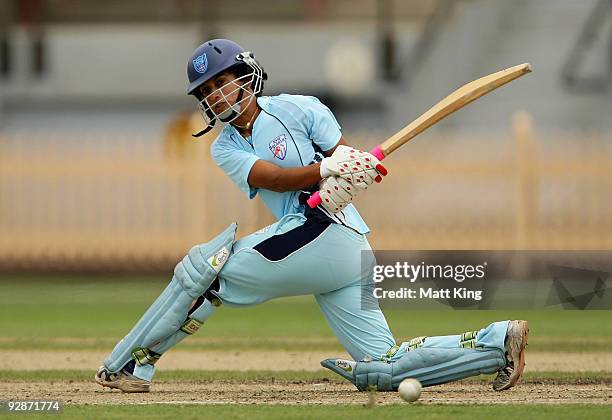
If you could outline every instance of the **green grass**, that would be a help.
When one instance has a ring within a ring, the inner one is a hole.
[[[107,349],[126,333],[167,284],[167,279],[151,276],[94,275],[90,276],[20,276],[0,275],[0,349]],[[479,328],[495,320],[523,318],[529,320],[531,329],[530,351],[608,351],[612,346],[612,334],[611,311],[581,311],[575,310],[499,311],[449,310],[435,311],[387,310],[386,315],[392,330],[398,340],[421,335],[440,335],[458,333]],[[179,348],[222,349],[245,345],[254,349],[305,350],[340,350],[339,346],[312,297],[305,296],[275,300],[255,307],[239,308],[222,307],[216,312],[193,340],[185,340]]]
[[[20,276],[0,275],[0,349],[37,349],[70,350],[89,349],[110,350],[117,340],[125,334],[167,284],[167,279],[154,276],[97,275],[93,276]],[[60,417],[67,419],[127,419],[160,418],[176,419],[223,418],[273,419],[278,418],[321,418],[384,419],[388,418],[467,419],[515,418],[534,419],[612,418],[611,405],[555,405],[541,404],[519,405],[422,405],[417,403],[373,407],[353,406],[226,405],[67,405]],[[433,311],[387,310],[386,315],[398,342],[407,337],[458,333],[479,328],[495,320],[519,318],[529,319],[531,328],[530,351],[594,351],[609,352],[612,347],[612,311],[455,311],[449,310]],[[332,351],[341,349],[311,296],[275,300],[253,308],[220,308],[196,336],[184,341],[178,347],[185,349],[218,349],[239,348],[303,351],[313,350]],[[328,371],[240,371],[161,370],[155,381],[223,381],[230,382],[253,381],[328,381],[332,383],[345,383],[342,379]],[[543,384],[612,384],[610,372],[526,372],[523,382]],[[2,370],[0,374],[0,382],[31,381],[91,381],[92,372],[87,370],[23,371]],[[490,376],[466,380],[472,383],[489,382]],[[0,418],[12,419],[16,416],[0,414]],[[29,414],[28,418],[42,417]]]
[[[155,382],[180,381],[196,381],[203,382],[222,381],[227,382],[260,381],[268,383],[272,381],[290,381],[347,383],[344,379],[327,370],[313,371],[299,371],[295,370],[281,371],[268,371],[264,370],[246,371],[218,370],[173,370],[163,371],[156,373]],[[525,372],[521,382],[544,384],[548,383],[563,384],[580,384],[603,383],[612,385],[612,373],[608,372]],[[48,370],[36,371],[14,370],[0,370],[0,381],[24,381],[28,382],[43,381],[92,381],[92,370]],[[489,383],[493,377],[487,376],[481,376],[463,380],[468,383]]]
[[[203,405],[169,405],[163,404],[136,406],[66,406],[61,416],[62,419],[81,419],[85,418],[106,419],[141,419],[145,418],[168,419],[232,418],[245,419],[329,419],[333,418],[370,419],[424,418],[431,419],[519,419],[575,419],[579,418],[598,419],[609,419],[612,411],[609,406],[584,405],[495,405],[488,406],[458,405],[449,406],[441,405],[423,405],[416,403],[369,407],[344,405],[333,406],[239,405],[229,406]],[[36,415],[32,415],[27,418],[49,418]],[[14,418],[11,414],[5,418]]]

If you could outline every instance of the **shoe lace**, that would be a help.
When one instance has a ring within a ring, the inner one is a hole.
[[[110,381],[116,380],[118,376],[118,373],[112,373],[106,369],[102,369],[99,373],[99,378],[100,376],[103,380]]]

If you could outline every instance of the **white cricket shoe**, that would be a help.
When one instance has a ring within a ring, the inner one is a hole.
[[[118,389],[126,393],[145,393],[150,392],[150,382],[136,377],[130,373],[122,370],[116,373],[111,373],[103,364],[97,371],[94,377],[95,382],[104,387],[108,387],[112,389]]]
[[[525,364],[525,348],[527,345],[529,329],[527,321],[521,320],[514,320],[509,322],[505,341],[506,355],[506,364],[498,373],[492,384],[494,391],[502,391],[513,387],[518,381],[522,375]]]

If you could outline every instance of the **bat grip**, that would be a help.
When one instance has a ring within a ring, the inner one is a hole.
[[[310,208],[314,208],[321,204],[322,200],[318,191],[314,193],[313,193],[307,201],[307,205],[308,204]],[[381,161],[385,158],[385,156],[380,145],[379,145],[370,151],[371,154]]]
[[[384,160],[385,159],[385,155],[382,150],[381,145],[378,145],[373,149],[369,152],[374,156],[380,161]]]

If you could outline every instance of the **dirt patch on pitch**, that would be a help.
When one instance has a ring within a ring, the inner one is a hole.
[[[352,404],[361,405],[374,404],[393,404],[401,402],[396,392],[370,394],[356,391],[353,385],[326,380],[316,381],[250,381],[245,382],[229,381],[202,382],[190,381],[172,381],[156,383],[150,394],[124,394],[118,391],[105,390],[91,382],[28,382],[16,381],[0,383],[0,394],[3,399],[57,399],[69,404],[115,404],[119,405],[156,404],[277,404],[300,405],[308,404],[321,405]],[[612,405],[612,391],[608,383],[596,384],[550,384],[524,383],[506,392],[498,393],[491,390],[489,384],[456,383],[426,388],[418,401],[423,404],[566,404],[580,403]]]
[[[279,371],[284,370],[295,370],[316,371],[321,369],[319,361],[331,357],[349,358],[345,353],[316,352],[266,351],[178,351],[170,351],[157,364],[159,370],[230,370],[240,371],[259,370]],[[65,351],[43,350],[39,351],[1,350],[0,370],[56,370],[60,369],[95,370],[108,354],[100,351]],[[612,372],[612,353],[597,352],[591,353],[567,353],[527,352],[527,371],[554,371],[561,372],[606,371]]]

